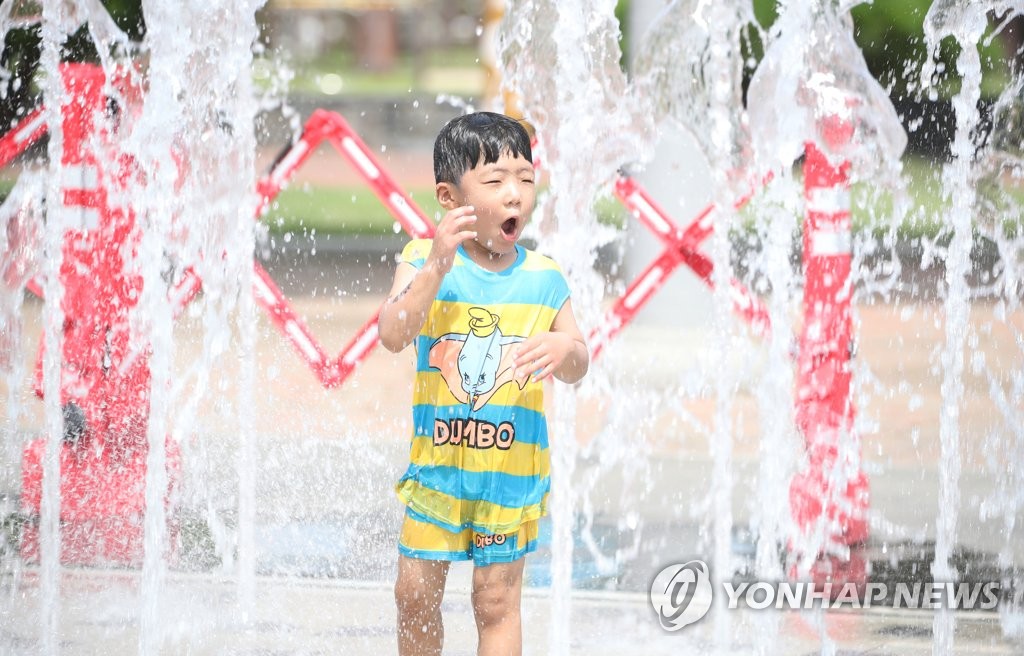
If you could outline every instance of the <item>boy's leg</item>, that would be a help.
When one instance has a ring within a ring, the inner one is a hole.
[[[474,567],[472,598],[474,613],[479,636],[478,656],[518,656],[522,650],[521,597],[525,558],[507,563],[498,563]]]
[[[418,559],[399,555],[398,574],[395,586],[395,596],[398,613],[398,634],[399,654],[403,656],[440,655],[443,641],[443,627],[440,608],[450,562]]]

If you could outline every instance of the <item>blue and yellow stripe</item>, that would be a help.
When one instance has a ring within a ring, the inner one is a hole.
[[[415,342],[417,357],[412,409],[413,421],[409,467],[395,488],[399,498],[408,505],[409,518],[401,540],[403,554],[421,558],[464,559],[477,557],[463,550],[468,532],[502,535],[533,531],[521,539],[524,544],[536,538],[536,520],[545,514],[550,484],[550,460],[542,383],[528,382],[521,388],[517,382],[505,382],[478,403],[460,401],[452,390],[467,398],[451,375],[459,341],[472,332],[470,308],[482,308],[498,317],[497,327],[506,348],[540,332],[547,331],[570,294],[561,269],[549,258],[517,246],[517,260],[503,272],[488,272],[475,264],[460,247]],[[486,421],[488,441],[494,434],[492,427],[512,424],[515,439],[501,447],[478,448],[444,439],[444,430],[477,430]],[[431,249],[431,240],[413,240],[403,250],[402,261],[421,269]],[[431,364],[431,351],[442,337],[452,341],[435,365],[445,367],[443,374]],[[506,358],[501,368],[510,366]]]

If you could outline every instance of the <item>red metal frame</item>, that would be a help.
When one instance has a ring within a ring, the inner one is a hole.
[[[869,501],[868,480],[859,464],[859,445],[853,429],[855,408],[851,397],[852,314],[851,237],[849,162],[833,164],[817,145],[808,141],[805,148],[804,176],[806,211],[803,240],[805,280],[804,299],[804,321],[800,336],[797,363],[796,402],[796,423],[805,439],[808,457],[805,467],[793,478],[790,488],[791,509],[799,536],[804,540],[818,532],[821,523],[826,522],[825,537],[831,542],[846,545],[862,543],[868,538],[867,512]],[[823,124],[825,136],[834,145],[844,145],[853,135],[848,122],[833,120]]]
[[[44,109],[40,107],[30,112],[9,131],[0,137],[0,168],[5,167],[19,155],[44,136],[48,130]],[[32,279],[27,282],[28,290],[42,298],[42,289],[38,281]]]
[[[601,322],[589,333],[588,340],[592,358],[598,358],[609,341],[617,335],[639,312],[681,264],[685,264],[709,287],[713,289],[713,261],[698,251],[699,245],[713,233],[713,219],[718,207],[713,203],[708,205],[683,229],[679,228],[669,214],[654,200],[643,186],[631,176],[619,171],[613,185],[613,194],[633,216],[641,221],[665,246],[661,254],[646,267],[627,287],[606,312]],[[729,282],[734,311],[747,320],[756,335],[766,335],[770,330],[769,314],[760,299],[737,280],[733,279]],[[738,210],[748,203],[753,195],[752,191],[738,200],[733,207]],[[534,152],[534,168],[542,169],[541,158]],[[765,185],[773,177],[769,174],[761,181]],[[538,143],[535,138],[531,145],[535,150]]]
[[[316,110],[308,120],[301,138],[280,157],[271,170],[257,182],[260,201],[256,216],[261,215],[298,168],[302,166],[323,141],[327,141],[346,158],[412,238],[429,238],[434,234],[434,225],[377,160],[370,150],[342,116],[323,110]],[[379,311],[369,318],[335,358],[331,359],[268,273],[258,262],[254,262],[254,292],[256,300],[267,312],[272,322],[310,366],[321,383],[328,388],[339,386],[379,342],[377,335],[377,322]],[[47,132],[42,109],[37,109],[0,140],[0,167],[5,165]],[[187,267],[170,293],[170,300],[179,312],[199,293],[202,283],[192,267]],[[30,291],[42,297],[42,290],[38,283],[32,280],[29,284]]]
[[[710,204],[684,229],[679,228],[635,178],[621,174],[615,181],[614,192],[619,201],[665,244],[665,248],[614,302],[590,336],[593,358],[599,357],[605,345],[627,325],[681,264],[687,264],[708,286],[712,286],[713,263],[697,249],[711,233],[715,206]],[[261,215],[290,179],[322,142],[326,141],[345,157],[409,235],[414,238],[430,238],[434,233],[435,225],[396,182],[341,115],[317,109],[309,118],[300,139],[280,156],[270,171],[257,182],[257,191],[261,197],[256,216]],[[323,386],[330,388],[339,386],[369,354],[378,343],[377,326],[379,311],[369,318],[335,358],[331,359],[268,273],[258,262],[254,262],[254,291],[257,302],[266,310],[272,322],[310,366]],[[39,122],[43,110],[36,110],[0,141],[0,167],[45,133],[45,125]],[[770,328],[768,314],[760,299],[734,279],[731,284],[734,309],[750,323],[755,333],[762,334]],[[189,266],[170,293],[171,301],[179,311],[197,295],[203,283]],[[737,209],[749,201],[749,195],[736,204]],[[33,282],[29,288],[40,295],[39,286]]]
[[[603,320],[590,334],[591,349],[595,357],[599,355],[606,343],[625,326],[663,285],[671,273],[682,264],[686,264],[706,285],[713,288],[713,261],[698,251],[699,245],[713,233],[713,217],[717,209],[716,204],[709,204],[683,229],[679,228],[672,219],[634,178],[620,174],[614,183],[614,194],[625,207],[666,245],[662,253],[641,272],[607,311]],[[736,279],[729,281],[734,310],[749,322],[756,335],[762,335],[770,331],[770,320],[767,310],[761,300]],[[751,194],[739,200],[735,206],[738,210],[750,200]]]
[[[303,166],[319,145],[326,141],[348,160],[370,188],[412,238],[428,238],[433,235],[435,226],[389,174],[358,135],[340,114],[318,109],[307,120],[302,136],[278,158],[271,170],[258,181],[256,189],[261,198],[256,214],[257,219],[285,186],[296,170]],[[254,291],[256,300],[267,312],[272,322],[313,370],[323,387],[332,388],[342,384],[379,342],[377,328],[379,310],[370,317],[333,360],[329,357],[315,336],[268,273],[258,262],[254,262]],[[187,304],[201,289],[201,282],[190,267],[172,292],[172,301],[179,308]]]
[[[850,397],[850,281],[848,163],[834,167],[814,144],[807,144],[805,182],[808,205],[804,239],[806,282],[804,301],[805,322],[800,336],[796,408],[797,422],[806,439],[810,465],[791,484],[791,503],[797,526],[804,533],[823,517],[839,526],[836,537],[848,545],[866,539],[867,480],[858,470],[840,493],[829,488],[828,475],[839,453],[838,437],[852,432],[853,406]],[[633,177],[620,174],[614,182],[613,193],[664,245],[663,251],[631,282],[590,335],[593,357],[598,357],[608,342],[619,333],[683,263],[711,287],[714,263],[698,249],[712,231],[716,205],[709,205],[684,228],[680,228]],[[434,225],[392,178],[341,115],[319,109],[310,116],[302,135],[258,182],[258,217],[321,143],[326,141],[345,157],[412,238],[431,238]],[[267,272],[254,261],[254,291],[256,299],[326,388],[340,385],[379,342],[377,331],[378,310],[332,360]],[[0,139],[0,167],[5,165],[46,133],[44,111],[37,108]],[[770,330],[769,314],[760,299],[735,279],[729,283],[734,308],[759,335]],[[180,311],[198,292],[202,282],[189,267],[171,292],[171,300]],[[850,138],[849,126],[837,121],[825,122],[825,137],[839,145]],[[88,205],[96,199],[69,197],[65,200]],[[31,280],[28,288],[39,295],[39,285]],[[748,201],[749,195],[735,203],[738,209]]]
[[[130,314],[138,301],[142,279],[126,265],[137,240],[134,211],[108,202],[111,196],[121,196],[135,171],[130,163],[121,159],[112,122],[106,120],[106,79],[102,68],[92,64],[63,63],[59,74],[66,93],[60,111],[63,134],[61,160],[64,176],[58,207],[47,210],[69,214],[62,240],[59,278],[64,289],[59,404],[82,430],[66,432],[59,446],[60,470],[60,561],[66,563],[139,565],[143,556],[144,481],[146,472],[150,375],[148,349],[131,327]],[[22,509],[32,518],[40,516],[46,439],[30,440],[22,454]],[[0,141],[0,159],[4,165],[47,132],[42,110],[34,111]],[[165,503],[170,509],[180,480],[180,456],[175,442],[168,438],[165,444],[167,484]],[[35,521],[27,522],[21,534],[21,554],[29,561],[39,559],[39,527]],[[42,396],[42,347],[37,365],[37,393]],[[170,511],[167,528],[173,545],[177,521]],[[31,281],[28,287],[38,294],[39,284]]]
[[[358,135],[340,114],[317,109],[309,118],[302,136],[275,164],[271,171],[258,182],[257,187],[261,200],[256,216],[261,214],[298,168],[303,165],[321,142],[326,141],[348,160],[375,194],[412,238],[428,238],[433,237],[435,226],[383,167]],[[294,312],[286,298],[268,274],[257,264],[255,287],[257,301],[267,310],[273,322],[312,367],[325,387],[334,387],[342,383],[379,342],[377,327],[379,309],[363,325],[334,360],[329,360],[316,339],[303,321]]]
[[[47,128],[44,109],[40,107],[31,112],[12,129],[0,138],[0,167],[6,166],[18,155],[46,134]]]

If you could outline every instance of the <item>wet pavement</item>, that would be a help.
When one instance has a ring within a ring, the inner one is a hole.
[[[238,501],[237,358],[221,357],[198,395],[199,362],[206,361],[201,317],[185,315],[178,324],[174,390],[188,433],[176,433],[185,457],[181,542],[160,602],[159,639],[167,654],[392,654],[395,648],[390,591],[401,508],[390,491],[406,460],[412,355],[376,350],[339,389],[324,390],[301,359],[261,314],[257,329],[254,421],[258,434],[255,543],[257,580],[254,605],[244,609],[232,576]],[[569,636],[571,654],[752,653],[924,654],[936,653],[1011,654],[1024,652],[1023,616],[975,611],[956,613],[956,637],[949,645],[933,637],[934,610],[786,611],[713,610],[703,621],[670,635],[659,627],[645,591],[664,564],[697,556],[710,561],[708,512],[713,466],[709,445],[715,405],[698,378],[708,373],[707,332],[650,322],[628,328],[591,375],[615,385],[579,390],[575,422],[579,455],[573,477],[577,509],[572,623],[554,633]],[[872,488],[871,539],[865,554],[877,579],[927,578],[940,501],[939,440],[941,305],[907,303],[857,306],[862,448]],[[1024,443],[992,397],[1017,370],[1024,316],[1002,317],[994,304],[976,303],[971,315],[971,358],[963,380],[957,544],[964,579],[1018,578],[1024,558],[1024,516],[1013,500],[1014,468],[1005,464]],[[307,268],[267,262],[328,352],[336,353],[381,301],[380,253],[369,247],[362,259],[317,261]],[[61,586],[60,653],[139,653],[139,573],[124,570],[66,569]],[[766,500],[758,484],[763,460],[756,388],[740,387],[733,398],[736,428],[732,450],[733,569],[740,571],[753,560],[753,527],[766,506],[786,500],[784,490]],[[5,575],[0,593],[0,653],[39,654],[40,596],[36,569]],[[550,544],[528,559],[525,632],[528,654],[551,653]],[[474,632],[468,598],[469,567],[455,567],[445,601],[449,654],[474,653]],[[23,366],[30,372],[40,328],[40,303],[29,300],[24,310]],[[26,386],[20,392],[20,440],[39,433],[43,407]],[[16,448],[7,448],[0,488],[9,495],[17,491]],[[641,410],[624,431],[616,407]]]
[[[236,582],[213,575],[171,574],[155,612],[160,622],[150,623],[142,616],[138,602],[139,574],[130,571],[70,570],[62,574],[59,649],[64,654],[140,654],[139,645],[157,639],[163,646],[158,653],[230,656],[262,656],[280,654],[383,654],[396,652],[393,603],[388,585],[353,581],[267,577],[257,578],[254,602],[245,609],[238,602]],[[703,619],[672,634],[661,629],[645,595],[622,593],[578,592],[573,595],[567,654],[744,654],[749,653],[875,655],[932,655],[933,611],[871,609],[864,611],[713,610]],[[39,654],[38,629],[39,597],[35,572],[29,571],[19,587],[17,603],[0,620],[0,644],[10,656]],[[949,653],[1007,655],[1020,653],[1022,645],[1002,637],[999,618],[992,612],[973,611],[956,613],[956,638]],[[467,585],[456,565],[442,606],[446,639],[445,655],[475,654],[475,634]],[[550,595],[545,590],[527,589],[523,599],[525,654],[550,654],[553,640],[566,640],[565,634],[552,635]]]

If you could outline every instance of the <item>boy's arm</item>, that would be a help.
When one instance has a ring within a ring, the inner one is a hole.
[[[475,220],[472,207],[466,206],[449,211],[437,226],[431,248],[422,268],[418,270],[410,264],[403,262],[398,265],[391,291],[380,312],[378,319],[378,331],[381,343],[390,351],[396,353],[407,347],[421,330],[444,277],[451,268],[457,247],[462,241],[475,237],[476,232],[464,229],[471,227]]]
[[[568,299],[556,315],[549,332],[535,334],[522,343],[514,361],[517,370],[516,378],[524,378],[533,374],[535,380],[542,380],[553,375],[564,383],[573,384],[582,379],[589,369],[589,351],[584,338],[577,324],[570,301]]]
[[[393,285],[388,297],[381,309],[378,319],[378,330],[381,344],[390,351],[396,353],[404,349],[421,330],[427,314],[440,286],[444,274],[427,261],[421,269],[417,269],[407,262],[402,262],[397,266]]]

